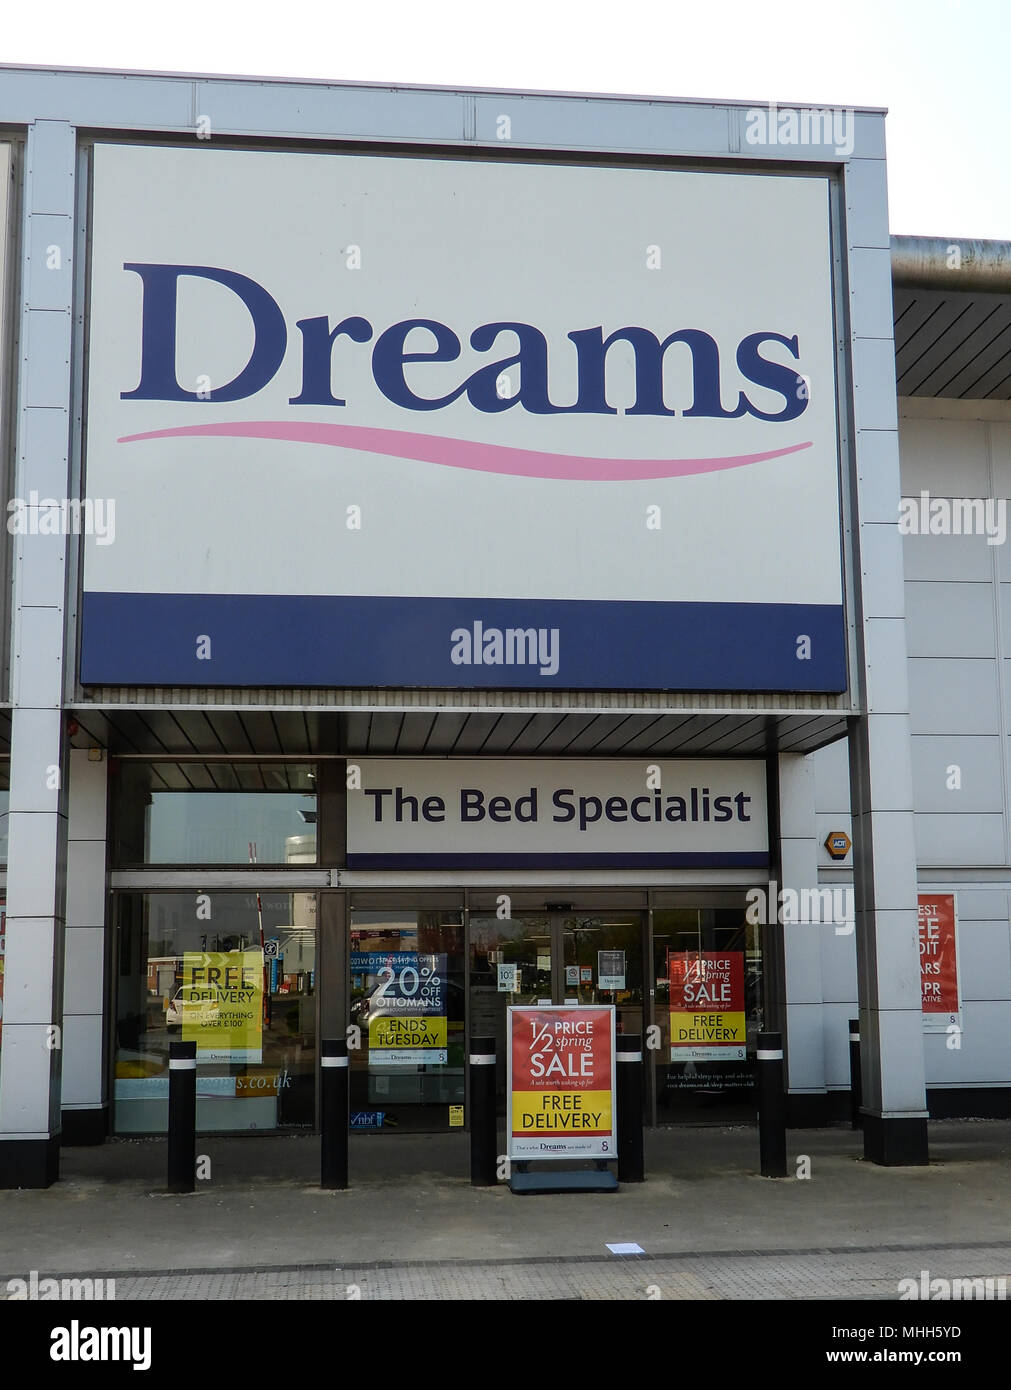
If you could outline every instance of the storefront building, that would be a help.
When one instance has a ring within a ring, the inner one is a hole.
[[[59,1145],[165,1131],[170,1041],[190,1037],[198,1046],[198,1127],[206,1133],[313,1130],[321,1038],[349,1039],[353,1128],[384,1133],[467,1129],[466,1038],[495,1035],[504,1104],[506,1007],[541,1001],[614,1004],[619,1030],[645,1037],[647,1125],[749,1119],[757,1031],[783,1031],[792,1123],[827,1124],[848,1108],[848,1018],[861,1016],[865,1152],[876,1163],[926,1163],[928,1114],[1007,1114],[1011,879],[1003,555],[994,533],[901,532],[901,497],[989,498],[993,523],[1011,483],[1011,384],[1007,264],[1000,247],[969,243],[956,274],[949,249],[888,238],[883,112],[765,112],[740,104],[0,68],[2,423],[7,487],[5,944],[0,1045],[0,1185],[43,1186],[58,1177]]]

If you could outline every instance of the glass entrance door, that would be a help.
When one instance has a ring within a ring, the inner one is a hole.
[[[350,984],[349,1021],[355,1043],[350,1050],[350,1108],[352,1130],[440,1131],[464,1125],[465,1062],[464,946],[462,912],[394,909],[374,911],[352,908],[349,947]]]
[[[643,1004],[643,931],[642,914],[635,912],[621,913],[609,911],[598,915],[585,914],[563,917],[561,924],[561,940],[565,1000],[574,1000],[580,1004],[611,1005],[616,1006],[616,1028],[618,1033],[642,1034],[644,1025]]]
[[[504,1113],[506,1081],[506,1009],[511,1005],[562,1004],[566,1003],[615,1005],[617,1032],[641,1033],[643,1026],[643,976],[645,913],[638,911],[573,912],[567,909],[537,913],[521,913],[507,919],[472,914],[470,920],[470,1035],[494,1037],[497,1057],[497,1089],[500,1113]]]

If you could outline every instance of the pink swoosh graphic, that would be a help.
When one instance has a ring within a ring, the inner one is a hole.
[[[478,471],[528,477],[585,481],[626,481],[686,476],[730,469],[781,457],[812,447],[813,440],[766,452],[722,457],[682,459],[617,459],[557,454],[409,432],[359,426],[311,422],[257,421],[184,426],[123,436],[117,442],[191,436],[271,439],[345,448]]]

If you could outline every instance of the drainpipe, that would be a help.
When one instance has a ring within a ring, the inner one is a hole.
[[[893,285],[928,289],[998,293],[1011,293],[1011,242],[937,237],[891,236],[891,265]]]

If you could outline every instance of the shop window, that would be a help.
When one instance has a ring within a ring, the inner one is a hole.
[[[677,1120],[729,1122],[754,1119],[753,1087],[757,1033],[763,1028],[763,985],[759,927],[748,922],[743,908],[672,908],[653,911],[655,990],[654,1022],[658,1027],[658,1047],[655,1052],[657,1117],[660,1124]]]
[[[464,931],[461,911],[352,908],[350,932],[350,1096],[352,1129],[366,1131],[446,1130],[464,1125],[465,1063],[465,993]]]
[[[167,1128],[169,1043],[193,1040],[197,1046],[197,1128],[201,1132],[313,1128],[315,1116],[316,1010],[316,893],[196,892],[116,893],[116,1008],[114,1108],[116,1133],[163,1133]]]
[[[239,865],[255,862],[261,865],[310,864],[316,863],[316,773],[313,764],[253,762],[216,763],[112,761],[112,862],[115,867],[150,865]]]

